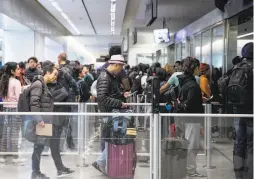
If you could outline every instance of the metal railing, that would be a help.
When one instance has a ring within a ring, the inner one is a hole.
[[[189,117],[204,118],[204,128],[205,126],[204,142],[206,154],[206,167],[209,169],[215,168],[212,165],[212,135],[211,137],[212,119],[215,118],[234,118],[238,117],[247,118],[253,118],[253,114],[211,114],[211,104],[204,105],[205,109],[205,114],[198,114],[164,113],[159,114],[145,113],[121,113],[121,116],[142,117],[148,117],[150,121],[150,152],[146,154],[150,155],[150,178],[157,179],[161,179],[161,137],[161,133],[162,127],[161,125],[162,117],[184,117],[188,119]],[[92,116],[103,117],[107,116],[111,117],[120,115],[117,113],[97,113],[88,111],[88,106],[94,106],[98,103],[55,103],[55,105],[78,105],[78,112],[74,113],[60,112],[6,112],[0,112],[0,116],[7,115],[33,116],[39,115],[44,116],[78,116],[78,154],[80,159],[79,164],[81,166],[85,166],[87,158],[91,153],[88,148],[90,141],[88,141],[87,133],[89,126],[89,121],[88,117]],[[129,106],[151,106],[151,103],[128,103]],[[20,154],[22,153],[8,152],[0,152],[0,155],[11,155]],[[1,104],[8,104],[6,103],[0,103]],[[138,111],[139,107],[136,112],[141,112]]]

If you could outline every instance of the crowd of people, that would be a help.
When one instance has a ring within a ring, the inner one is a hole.
[[[77,61],[69,61],[65,53],[59,54],[57,65],[50,61],[39,62],[36,57],[30,57],[26,63],[7,62],[1,69],[0,92],[2,103],[2,111],[7,112],[15,112],[19,109],[20,97],[25,90],[29,88],[29,111],[34,112],[71,112],[71,106],[54,106],[54,102],[87,102],[94,101],[98,102],[98,112],[111,112],[115,110],[119,110],[127,109],[126,99],[131,93],[144,94],[148,96],[148,102],[152,100],[153,95],[149,98],[151,92],[152,78],[156,76],[160,81],[160,102],[170,104],[173,110],[168,111],[164,109],[159,109],[163,112],[192,113],[204,113],[202,104],[214,100],[227,104],[226,93],[220,92],[218,83],[220,76],[228,76],[234,74],[235,68],[241,68],[239,67],[253,61],[253,42],[245,45],[242,51],[242,57],[236,57],[233,61],[234,67],[224,75],[222,75],[220,70],[200,61],[193,57],[187,57],[181,61],[177,61],[174,65],[167,64],[163,67],[158,62],[150,66],[146,64],[139,64],[133,67],[128,65],[121,54],[121,48],[117,46],[111,48],[103,66],[95,70],[93,65],[89,64],[82,65]],[[70,121],[68,117],[60,116],[26,116],[22,117],[18,116],[7,115],[0,119],[0,152],[18,152],[19,134],[21,130],[24,136],[32,140],[34,144],[34,148],[32,156],[32,179],[37,178],[46,179],[49,178],[41,172],[40,165],[41,155],[45,146],[49,146],[57,171],[58,177],[67,176],[75,171],[64,166],[60,153],[60,137],[64,130],[70,126]],[[234,148],[234,167],[237,179],[243,178],[250,174],[252,162],[245,162],[253,158],[252,146],[253,142],[252,136],[253,132],[253,119],[240,118],[235,120],[236,136]],[[186,131],[184,136],[189,142],[187,165],[188,175],[191,177],[204,177],[196,171],[197,166],[196,162],[197,150],[199,143],[200,129],[203,127],[195,119],[189,118],[185,122],[183,131]],[[246,84],[249,86],[243,91],[249,95],[245,100],[243,106],[229,103],[233,106],[227,106],[224,112],[232,110],[231,113],[236,113],[253,114],[253,97],[253,71]],[[106,174],[107,146],[107,142],[103,141],[104,145],[102,155],[92,165],[101,172]],[[26,131],[32,131],[36,125],[44,127],[48,124],[52,124],[53,132],[52,137],[39,136],[32,133],[26,133]],[[26,161],[17,155],[13,155],[13,164],[21,164]],[[92,98],[91,89],[96,80],[96,86],[97,95]],[[6,161],[6,156],[2,155],[0,158],[0,163],[4,164]],[[109,118],[104,118],[106,124]],[[70,141],[70,148],[74,147]],[[174,120],[172,124],[178,124]]]

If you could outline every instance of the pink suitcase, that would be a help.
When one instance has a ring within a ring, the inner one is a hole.
[[[136,158],[135,143],[131,143],[126,145],[116,145],[108,143],[108,154],[107,171],[108,179],[133,179],[134,177],[135,170],[136,166]]]

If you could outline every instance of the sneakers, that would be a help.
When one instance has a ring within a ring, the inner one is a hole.
[[[197,172],[193,172],[195,173],[188,173],[189,178],[190,177],[192,177],[199,178],[197,177],[204,178],[208,176],[205,176]]]
[[[96,162],[95,162],[91,164],[93,165],[92,166],[97,170],[105,175],[106,175],[106,171],[105,168],[98,166],[100,165]]]
[[[59,178],[65,177],[70,175],[75,172],[75,171],[68,168],[64,168],[60,171],[58,171],[57,176]]]
[[[50,178],[46,176],[39,171],[37,172],[32,172],[32,174],[31,179],[50,179]]]

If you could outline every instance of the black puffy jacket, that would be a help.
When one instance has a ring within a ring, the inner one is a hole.
[[[77,86],[76,82],[69,72],[66,67],[65,67],[58,69],[58,75],[57,82],[58,86],[65,87],[68,93],[70,91],[70,87],[71,88],[75,95],[79,95],[79,90]]]
[[[51,94],[51,93],[46,85],[42,76],[38,76],[36,77],[35,77],[30,89],[30,104],[31,112],[53,112],[54,110],[54,104],[53,97]],[[53,116],[48,116],[48,115],[46,116],[36,116],[35,119],[38,122],[43,121],[50,124],[53,122]]]
[[[114,75],[105,69],[105,70],[101,72],[99,78],[98,76],[97,85],[97,98],[99,106],[100,111],[103,112],[112,112],[113,109],[117,109],[121,108],[123,100],[123,96],[120,89],[120,83]]]
[[[36,69],[31,69],[29,68],[25,70],[24,75],[30,82],[33,82],[34,77],[38,75],[41,75],[41,73],[38,69],[34,68]]]
[[[179,96],[180,103],[178,106],[180,114],[181,113],[202,113],[204,112],[202,104],[202,95],[201,90],[199,85],[196,81],[195,77],[193,76],[180,75],[176,77],[178,77],[180,88],[181,88]]]

